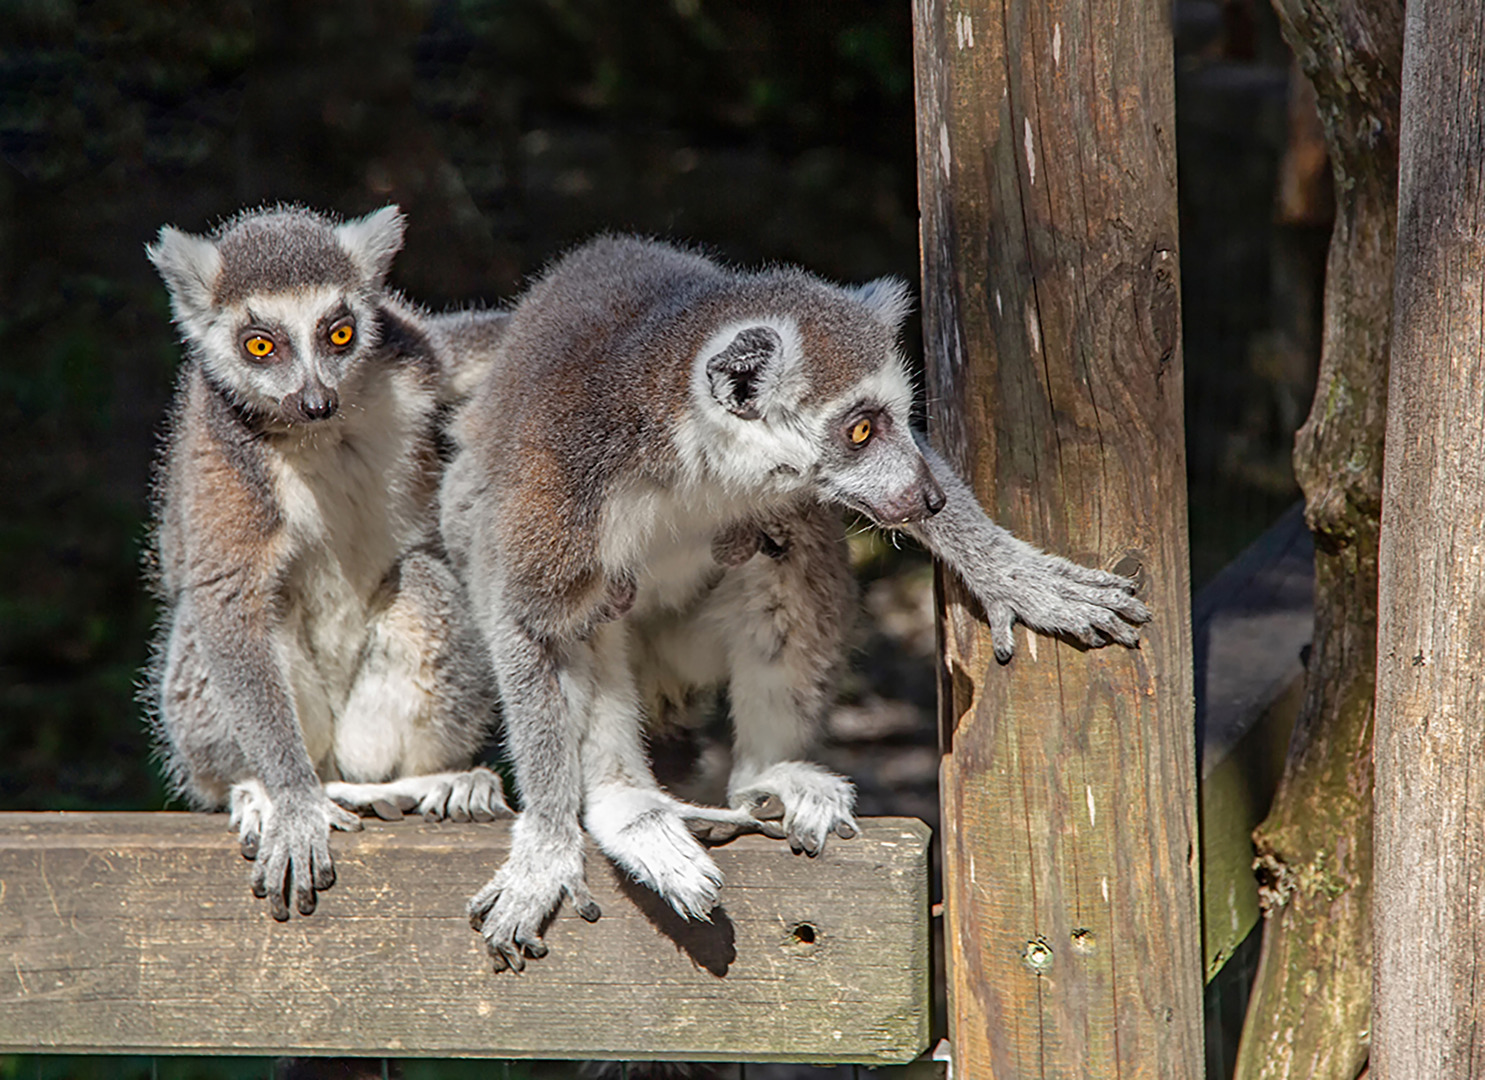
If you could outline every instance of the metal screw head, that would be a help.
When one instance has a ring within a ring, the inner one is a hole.
[[[1038,974],[1045,974],[1050,971],[1053,960],[1053,952],[1044,937],[1039,937],[1027,943],[1023,956],[1024,963]]]

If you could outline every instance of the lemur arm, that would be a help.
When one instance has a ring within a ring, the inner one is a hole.
[[[582,777],[579,761],[580,737],[570,696],[584,692],[572,677],[562,678],[553,642],[541,640],[511,618],[495,615],[488,626],[501,697],[504,704],[508,748],[523,801],[522,811],[511,828],[511,851],[503,867],[468,903],[471,926],[483,935],[496,970],[523,970],[525,955],[538,959],[548,951],[541,940],[541,925],[566,896],[586,921],[596,921],[601,913],[585,882],[581,825]]]
[[[1135,586],[1129,579],[1041,552],[996,524],[986,515],[972,491],[918,431],[913,435],[947,501],[943,509],[928,519],[904,528],[959,577],[984,609],[997,659],[1006,663],[1014,653],[1013,623],[1018,620],[1038,632],[1070,635],[1092,648],[1115,642],[1132,647],[1138,645],[1138,625],[1150,620],[1150,612],[1133,594]]]
[[[302,915],[314,911],[317,890],[328,889],[336,879],[328,842],[330,828],[360,829],[359,819],[331,803],[325,795],[306,748],[282,664],[273,646],[272,599],[263,593],[269,584],[251,567],[241,567],[205,577],[189,589],[176,614],[203,655],[203,668],[217,684],[211,697],[247,766],[247,774],[263,784],[272,811],[262,816],[260,834],[250,824],[242,830],[244,853],[256,859],[250,884],[255,895],[268,898],[273,918],[287,920],[291,898]]]

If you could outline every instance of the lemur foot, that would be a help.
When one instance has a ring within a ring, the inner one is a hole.
[[[471,927],[483,936],[495,972],[524,970],[526,958],[542,959],[549,951],[541,939],[542,929],[566,896],[581,917],[591,923],[602,915],[588,888],[583,872],[580,847],[566,853],[542,852],[532,844],[533,855],[524,854],[518,837],[505,866],[467,903]]]
[[[760,833],[774,839],[785,839],[786,833],[781,821],[782,812],[769,816],[759,816],[745,809],[717,808],[679,803],[683,822],[694,837],[705,845],[711,846],[723,844],[742,834]]]
[[[637,880],[653,889],[684,918],[709,920],[711,911],[716,906],[723,876],[689,829],[682,812],[702,810],[676,801],[658,790],[612,785],[591,793],[585,819],[588,830],[603,851]],[[718,811],[719,818],[731,818],[724,811]],[[733,824],[744,826],[740,817]]]
[[[311,915],[317,904],[316,892],[331,888],[336,878],[329,846],[330,829],[353,831],[363,828],[358,817],[332,802],[318,786],[310,792],[285,792],[273,800],[260,781],[250,780],[234,785],[229,795],[230,822],[238,831],[242,854],[255,862],[250,886],[255,896],[269,899],[271,916],[280,922],[288,920],[290,897],[301,915]]]
[[[858,836],[859,830],[853,816],[855,790],[850,782],[813,763],[794,761],[777,763],[757,773],[735,779],[729,802],[763,821],[781,820],[792,851],[814,857],[822,851],[831,832],[844,840]]]
[[[504,799],[502,782],[498,774],[484,767],[476,767],[463,772],[448,772],[407,777],[384,783],[363,784],[334,782],[325,784],[327,795],[343,808],[364,816],[375,815],[386,820],[400,820],[406,813],[417,812],[429,821],[451,820],[457,822],[477,821],[486,822],[515,816]]]

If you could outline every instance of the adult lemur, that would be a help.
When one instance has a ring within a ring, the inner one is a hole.
[[[300,207],[243,212],[206,238],[165,227],[147,253],[166,283],[187,353],[157,483],[155,582],[164,611],[147,698],[165,765],[178,790],[200,809],[230,805],[245,856],[256,857],[251,886],[281,920],[292,902],[306,915],[334,878],[328,832],[361,827],[355,811],[395,816],[405,809],[462,820],[508,814],[496,774],[468,767],[495,719],[489,659],[437,539],[438,427],[440,409],[498,338],[504,315],[472,312],[431,318],[386,289],[385,276],[402,239],[403,219],[394,206],[342,225]]]
[[[442,527],[495,663],[523,811],[515,824],[510,859],[469,904],[498,969],[544,954],[539,927],[566,895],[588,919],[599,915],[583,877],[580,819],[607,855],[686,915],[704,918],[717,900],[721,874],[695,838],[718,839],[750,827],[788,835],[796,849],[817,853],[830,832],[853,836],[853,790],[845,780],[803,760],[839,657],[852,593],[838,508],[851,507],[881,526],[906,530],[962,577],[983,606],[1001,659],[1011,656],[1013,621],[1094,644],[1137,642],[1136,625],[1149,617],[1126,579],[1040,553],[990,522],[965,484],[908,427],[912,390],[895,339],[909,303],[906,286],[888,280],[846,290],[792,268],[741,274],[658,242],[605,237],[562,258],[516,306],[493,363],[454,428],[462,448],[445,476]],[[643,713],[716,681],[728,684],[735,736],[728,810],[684,805],[661,791],[648,768],[640,733]]]

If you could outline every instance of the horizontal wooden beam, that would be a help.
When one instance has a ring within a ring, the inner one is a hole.
[[[114,813],[8,813],[0,822],[0,1051],[626,1058],[884,1063],[911,1060],[928,1042],[927,826],[912,818],[867,819],[859,838],[835,842],[816,860],[793,855],[783,843],[748,836],[712,851],[727,880],[712,923],[683,922],[650,891],[627,882],[597,852],[589,852],[589,877],[604,917],[589,925],[564,908],[545,935],[551,953],[521,974],[494,974],[465,916],[465,900],[505,860],[508,824],[369,823],[364,832],[334,836],[338,879],[313,915],[277,925],[248,891],[248,870],[221,815]]]
[[[1266,816],[1284,764],[1289,737],[1304,695],[1304,652],[1314,633],[1314,547],[1300,504],[1296,504],[1198,593],[1193,602],[1197,743],[1200,759],[1201,840],[1205,976],[1211,981],[1256,925],[1260,916],[1251,831]]]

